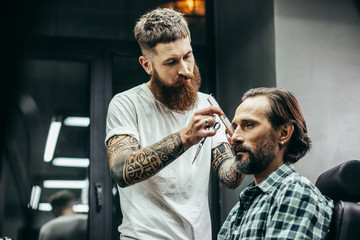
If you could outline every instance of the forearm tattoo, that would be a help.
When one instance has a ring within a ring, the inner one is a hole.
[[[234,189],[239,186],[242,181],[244,177],[243,175],[236,171],[236,168],[233,163],[234,156],[231,149],[230,145],[226,143],[222,143],[222,144],[212,150],[212,166],[219,178],[221,183],[225,185],[227,188]]]
[[[109,162],[112,176],[119,186],[123,187],[128,186],[147,179],[154,175],[182,154],[184,150],[180,135],[178,132],[165,138],[159,142],[141,149],[139,144],[135,138],[128,136],[126,136],[116,142],[115,136],[109,140],[108,145]]]

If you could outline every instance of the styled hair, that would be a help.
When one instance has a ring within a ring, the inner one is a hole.
[[[64,210],[72,206],[75,202],[75,195],[71,192],[67,190],[61,190],[63,191],[59,191],[54,194],[50,196],[49,201],[52,207],[52,212],[55,217],[58,217],[62,215]]]
[[[290,123],[294,126],[294,130],[284,154],[284,162],[295,163],[301,158],[310,150],[311,146],[311,140],[309,136],[308,136],[306,123],[299,105],[294,95],[289,91],[277,88],[255,88],[248,91],[243,95],[242,100],[243,101],[248,98],[260,95],[263,95],[268,97],[270,103],[270,107],[266,114],[272,126],[275,130],[285,123]]]
[[[167,8],[157,8],[143,15],[137,22],[134,29],[134,35],[136,39],[140,46],[143,55],[149,54],[150,52],[154,52],[155,46],[159,43],[169,43],[181,38],[190,37],[190,31],[186,20],[183,14],[171,9]]]

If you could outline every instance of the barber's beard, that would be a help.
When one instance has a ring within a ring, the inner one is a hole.
[[[192,109],[194,107],[197,100],[197,93],[200,87],[201,83],[201,78],[198,67],[195,63],[194,69],[194,73],[189,75],[185,76],[178,75],[174,84],[170,86],[164,84],[164,80],[160,78],[155,68],[151,80],[151,85],[150,87],[156,99],[170,109],[174,111],[181,112]],[[190,79],[190,82],[185,80]]]
[[[276,156],[275,149],[275,144],[274,137],[271,133],[266,137],[265,137],[263,141],[255,146],[255,149],[251,149],[241,144],[237,144],[233,146],[233,150],[235,154],[238,152],[247,152],[249,156],[247,159],[236,159],[235,163],[236,165],[236,169],[239,173],[246,174],[255,174],[260,173],[267,169],[268,166],[272,163]]]

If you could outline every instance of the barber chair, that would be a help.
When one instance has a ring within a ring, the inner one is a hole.
[[[352,160],[343,163],[325,172],[319,176],[315,184],[319,189],[323,195],[327,196],[333,200],[335,205],[331,222],[330,229],[326,240],[360,240],[360,160]]]

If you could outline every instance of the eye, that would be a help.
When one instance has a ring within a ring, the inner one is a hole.
[[[165,65],[170,66],[174,65],[176,62],[175,60],[172,60],[167,62],[166,61]]]
[[[245,125],[246,128],[250,128],[254,127],[254,124],[251,122],[246,122]]]
[[[232,124],[232,129],[235,131],[237,127],[237,124],[233,123]]]

